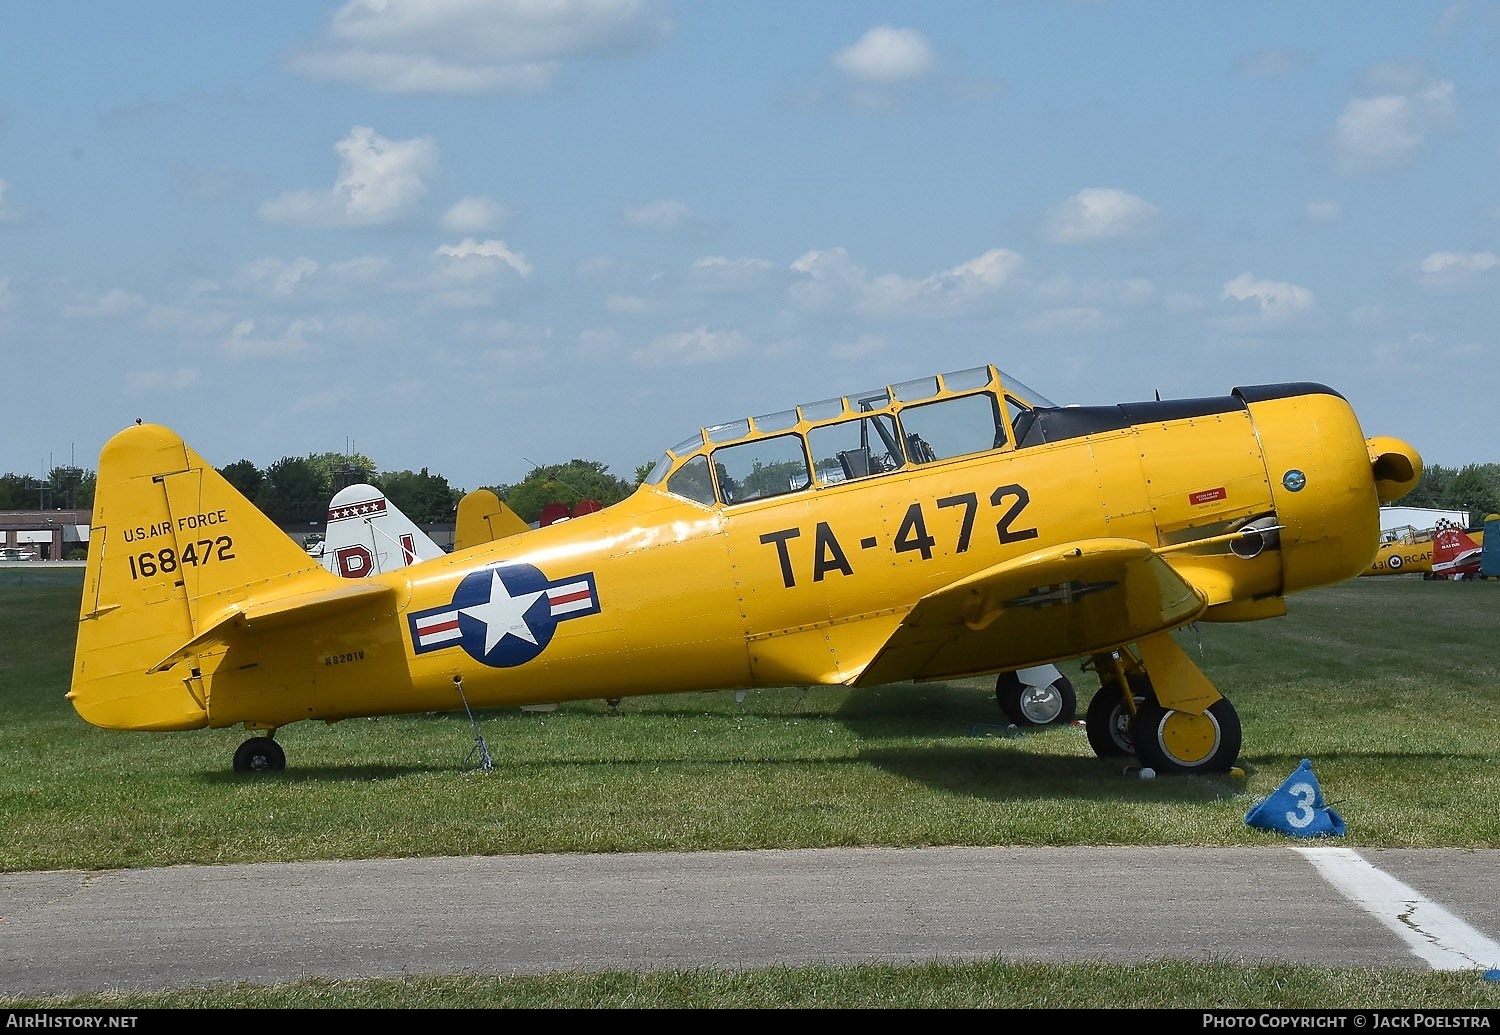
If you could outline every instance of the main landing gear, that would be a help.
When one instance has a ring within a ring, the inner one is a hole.
[[[281,771],[285,769],[286,762],[284,750],[269,734],[251,737],[241,744],[234,754],[233,768],[236,773],[251,773]]]
[[[1091,700],[1086,713],[1086,729],[1091,748],[1101,759],[1134,754],[1143,768],[1150,768],[1161,774],[1227,773],[1235,764],[1243,741],[1240,721],[1232,703],[1220,695],[1174,642],[1164,634],[1141,644],[1142,654],[1126,649],[1094,655],[1090,662],[1100,678],[1100,687]],[[1162,685],[1158,690],[1142,658],[1149,658]]]

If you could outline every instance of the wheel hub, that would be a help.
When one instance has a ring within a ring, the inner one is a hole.
[[[1212,756],[1219,744],[1221,734],[1217,719],[1210,713],[1196,715],[1179,711],[1171,711],[1160,725],[1158,732],[1158,744],[1165,755],[1172,761],[1185,766],[1191,767]]]

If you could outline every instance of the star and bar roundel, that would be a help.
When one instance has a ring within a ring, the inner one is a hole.
[[[537,568],[528,564],[510,564],[473,571],[460,581],[450,604],[413,613],[408,616],[410,634],[416,655],[457,645],[476,661],[494,667],[515,667],[534,659],[548,646],[560,622],[601,612],[592,571],[552,582]]]

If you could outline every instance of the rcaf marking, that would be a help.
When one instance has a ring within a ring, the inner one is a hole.
[[[414,652],[420,654],[457,645],[478,662],[495,667],[517,667],[537,657],[551,641],[560,622],[601,612],[593,572],[549,582],[540,570],[529,564],[510,564],[473,571],[457,585],[451,604],[414,613],[408,619]]]

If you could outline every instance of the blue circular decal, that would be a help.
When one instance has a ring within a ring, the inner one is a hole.
[[[470,574],[462,581],[455,594],[453,604],[457,608],[462,649],[477,661],[493,667],[515,667],[533,659],[549,644],[558,624],[551,613],[547,581],[539,570],[528,564],[515,564],[497,569],[484,569]]]
[[[1306,484],[1306,474],[1302,471],[1297,469],[1293,469],[1286,472],[1282,479],[1283,486],[1288,490],[1292,492],[1297,492],[1303,489]]]

